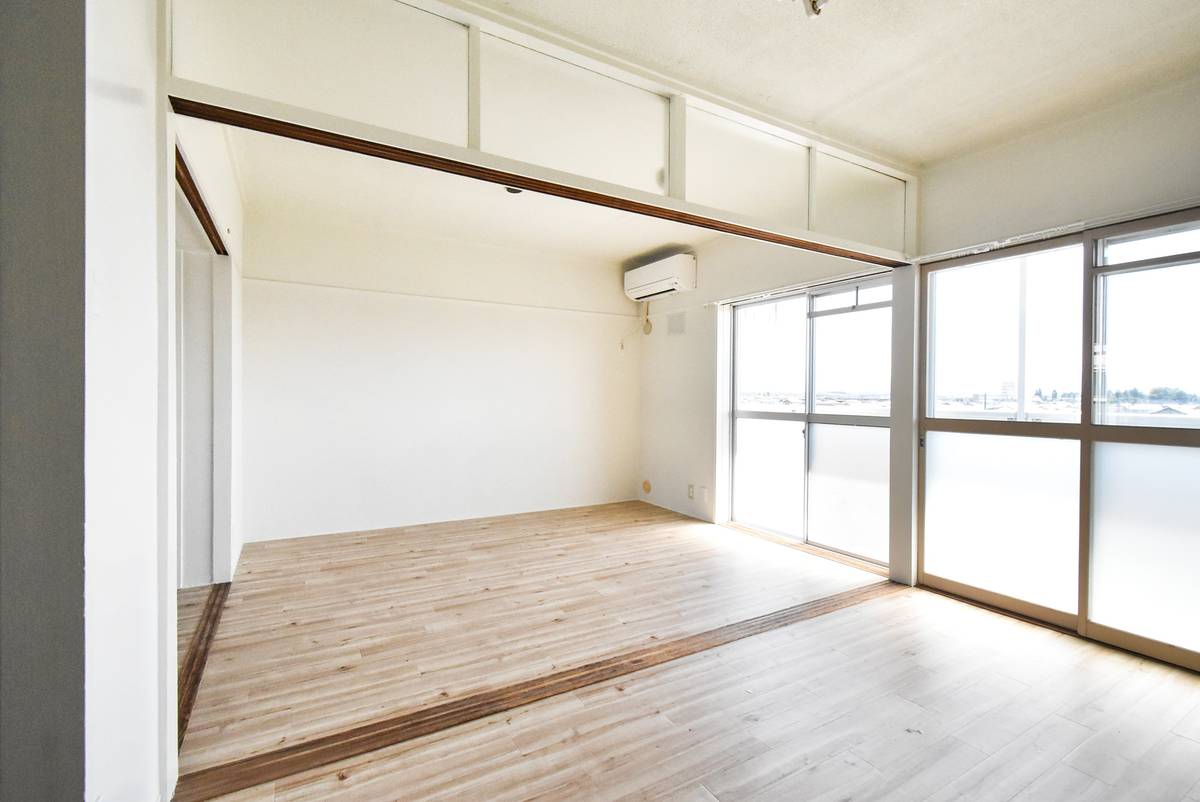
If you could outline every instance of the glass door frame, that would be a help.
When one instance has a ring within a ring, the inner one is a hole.
[[[918,422],[917,519],[917,584],[1051,625],[1100,642],[1200,671],[1200,653],[1098,623],[1090,619],[1091,588],[1092,470],[1096,443],[1118,443],[1177,446],[1200,448],[1200,429],[1133,426],[1095,423],[1097,407],[1093,394],[1098,375],[1095,344],[1101,340],[1103,319],[1097,304],[1101,283],[1106,275],[1165,267],[1183,262],[1194,262],[1197,254],[1181,254],[1114,265],[1103,265],[1100,251],[1104,239],[1200,220],[1200,209],[1191,209],[1088,230],[958,258],[920,264],[919,277],[917,418]],[[1079,423],[965,419],[929,416],[932,361],[930,350],[934,322],[930,314],[931,274],[938,271],[1075,245],[1081,245],[1082,323],[1080,334],[1080,419]],[[1079,442],[1078,608],[1074,615],[928,573],[925,569],[926,436],[932,432],[1055,438]]]
[[[885,272],[833,280],[730,303],[730,352],[729,439],[730,457],[728,461],[729,519],[734,525],[762,531],[817,549],[886,569],[889,563],[810,540],[808,530],[809,508],[809,478],[811,459],[811,445],[810,426],[815,425],[847,425],[891,429],[891,415],[873,416],[814,412],[814,318],[892,307],[894,300],[857,304],[857,291],[866,288],[893,284],[890,273]],[[738,309],[778,302],[804,296],[806,308],[805,375],[804,412],[738,410],[737,364],[738,342]],[[772,530],[760,525],[738,520],[736,476],[738,419],[759,419],[792,421],[803,425],[803,490],[801,515],[803,530],[799,535]],[[856,289],[855,303],[848,307],[825,310],[814,310],[815,298],[844,291],[847,287]]]

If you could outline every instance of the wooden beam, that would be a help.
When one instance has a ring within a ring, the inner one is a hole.
[[[181,115],[387,160],[435,170],[474,179],[619,210],[766,242],[888,267],[900,267],[906,262],[753,227],[729,222],[695,213],[661,207],[653,204],[473,164],[466,162],[336,133],[171,95],[172,110]]]
[[[200,802],[403,742],[678,659],[885,596],[909,590],[900,584],[882,581],[699,633],[619,654],[498,689],[481,692],[261,754],[183,775],[177,786],[174,802]]]
[[[177,182],[189,204],[195,213],[213,248],[218,255],[228,255],[228,251],[218,228],[206,204],[179,148],[175,148],[175,171]]]
[[[182,745],[208,656],[230,589],[230,583],[219,583],[212,585],[202,613],[183,660],[179,667],[178,686],[178,722],[177,726],[178,746]]]

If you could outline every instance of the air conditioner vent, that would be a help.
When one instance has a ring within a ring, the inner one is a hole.
[[[671,294],[694,290],[696,286],[697,265],[695,256],[691,254],[678,254],[649,264],[626,271],[624,275],[624,288],[627,296],[636,301],[645,301]]]

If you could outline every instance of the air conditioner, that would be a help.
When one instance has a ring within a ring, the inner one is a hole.
[[[644,301],[674,293],[690,291],[696,289],[696,276],[697,266],[696,257],[691,254],[678,254],[649,264],[629,270],[624,273],[624,289],[627,296],[635,301]]]

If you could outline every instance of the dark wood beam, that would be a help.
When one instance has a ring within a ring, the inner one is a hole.
[[[215,252],[220,255],[228,255],[228,250],[217,226],[206,204],[179,148],[175,148],[175,171],[177,182],[189,204],[196,215]]]
[[[539,193],[689,225],[761,241],[887,267],[905,266],[906,262],[726,221],[691,212],[676,210],[545,180],[340,134],[171,95],[170,103],[177,114],[342,150]]]

